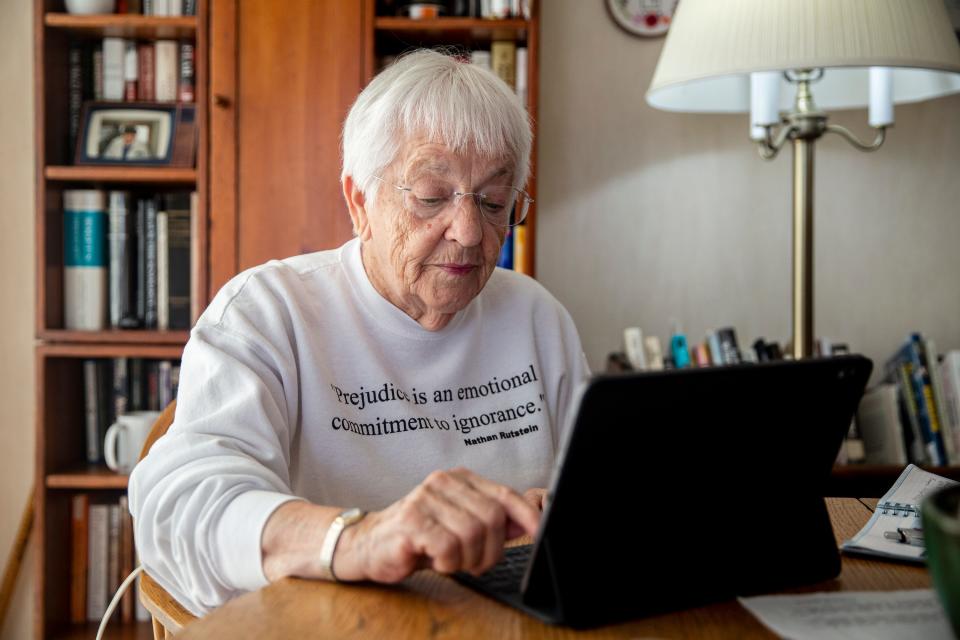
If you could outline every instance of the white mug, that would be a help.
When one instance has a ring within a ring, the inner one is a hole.
[[[106,433],[104,443],[104,453],[107,466],[118,473],[128,474],[139,459],[140,452],[153,425],[159,417],[160,412],[154,411],[137,411],[120,415],[115,423],[110,426]]]
[[[115,7],[115,0],[65,0],[65,7],[68,13],[89,15],[90,14],[110,14],[114,13]]]

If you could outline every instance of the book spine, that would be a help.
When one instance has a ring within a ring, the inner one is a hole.
[[[85,51],[81,45],[74,43],[70,48],[68,54],[68,113],[69,129],[68,150],[73,151],[76,147],[77,139],[80,128],[80,121],[82,113],[83,96],[83,59]]]
[[[960,351],[952,351],[947,353],[939,367],[941,375],[947,417],[954,430],[955,444],[956,451],[960,452]]]
[[[201,293],[203,289],[200,246],[200,229],[201,221],[199,211],[199,194],[195,191],[190,193],[190,229],[189,233],[190,251],[190,282],[189,286],[190,296],[190,307],[187,328],[193,325],[202,313],[202,304]]]
[[[532,266],[530,258],[530,245],[531,239],[525,224],[520,224],[512,229],[514,237],[514,270],[528,275],[532,275]]]
[[[917,413],[924,441],[928,449],[931,462],[935,465],[941,466],[946,464],[945,455],[945,450],[935,413],[932,410],[932,393],[930,389],[929,379],[922,361],[918,336],[914,334],[908,343],[911,366],[911,380],[917,407]]]
[[[162,409],[159,404],[159,371],[158,362],[154,360],[147,360],[144,364],[147,378],[147,391],[146,395],[147,403],[147,410],[153,411],[157,411]]]
[[[178,394],[180,371],[181,368],[179,363],[171,366],[170,379],[171,391],[171,395],[172,399],[176,399]]]
[[[155,15],[155,11],[154,4],[155,0],[141,0],[142,10],[142,14],[146,16]]]
[[[722,350],[719,336],[716,331],[710,330],[707,335],[707,339],[710,355],[711,364],[714,366],[721,366],[725,364],[723,348]]]
[[[182,15],[182,0],[167,0],[167,15],[172,16],[178,16]]]
[[[193,212],[189,209],[177,209],[172,203],[168,208],[167,247],[169,328],[174,329],[189,329],[191,325],[191,306],[192,252],[191,229]],[[189,201],[183,200],[183,206],[189,207]]]
[[[89,507],[88,553],[87,592],[87,621],[99,621],[104,614],[107,606],[109,541],[108,520],[108,505],[96,504]]]
[[[111,37],[104,37],[103,42],[103,99],[119,101],[124,99],[124,68],[125,42],[123,38]]]
[[[119,506],[121,522],[120,539],[120,581],[124,580],[133,570],[133,528],[132,517],[129,511],[128,497],[122,494],[119,499]],[[134,610],[133,595],[134,589],[130,588],[122,597],[120,606],[121,620],[125,625],[134,621]]]
[[[516,45],[514,41],[500,40],[491,43],[491,63],[493,72],[513,89],[515,89],[516,71]]]
[[[128,14],[135,15],[142,14],[142,4],[141,0],[127,0],[126,13]]]
[[[183,16],[196,16],[196,0],[183,0]]]
[[[120,509],[118,504],[112,504],[108,506],[108,550],[107,569],[108,575],[107,602],[109,603],[120,584],[120,551],[121,517]]]
[[[515,90],[521,102],[528,109],[528,49],[525,47],[517,47],[516,52],[516,67]]]
[[[155,101],[155,85],[156,81],[155,70],[155,51],[153,43],[143,43],[138,46],[138,62],[139,66],[138,77],[138,99],[144,101]]]
[[[136,241],[135,254],[136,271],[135,292],[136,314],[140,326],[145,326],[146,306],[146,220],[147,200],[139,199],[137,203],[135,226],[135,235]]]
[[[137,101],[138,93],[139,63],[138,62],[138,48],[136,42],[128,40],[125,44],[124,65],[124,101]]]
[[[98,464],[102,459],[102,442],[99,437],[100,431],[100,412],[98,386],[97,360],[88,359],[83,361],[84,389],[85,417],[86,459],[89,464]]]
[[[157,286],[158,282],[157,273],[157,202],[153,199],[147,199],[145,210],[145,226],[144,249],[145,253],[144,268],[144,292],[145,300],[144,323],[147,329],[153,329],[157,327]]]
[[[178,72],[178,42],[170,40],[158,40],[155,44],[155,100],[173,102],[177,98]]]
[[[505,235],[504,240],[498,260],[497,265],[499,267],[512,270],[514,265],[513,230],[508,228]]]
[[[89,502],[87,494],[75,494],[71,500],[71,545],[72,549],[71,562],[70,621],[77,624],[85,622],[87,617],[86,607],[87,603],[88,533],[88,512]]]
[[[158,211],[157,216],[157,293],[157,330],[169,330],[169,250],[168,243],[169,219],[167,211]]]
[[[97,48],[92,53],[92,73],[93,99],[99,101],[104,99],[104,72],[103,53],[102,48]]]
[[[725,327],[717,331],[717,336],[724,364],[731,365],[742,363],[737,339],[735,329],[731,327]]]
[[[146,409],[144,393],[144,382],[143,359],[139,358],[131,358],[129,362],[131,399],[131,410],[136,411],[141,411]]]
[[[186,103],[192,103],[195,99],[195,56],[193,43],[185,42],[181,42],[180,47],[179,82],[178,85],[178,101]]]
[[[109,247],[109,315],[110,327],[119,328],[123,319],[127,316],[130,310],[129,300],[128,245],[129,240],[128,225],[128,203],[129,195],[125,192],[112,190],[109,194],[109,231],[108,235]]]
[[[485,69],[491,70],[492,66],[491,55],[489,51],[483,50],[475,50],[471,52],[471,58],[470,56],[471,63]]]
[[[172,363],[165,360],[158,363],[158,391],[159,401],[158,403],[161,408],[165,408],[173,399],[171,375]]]
[[[107,217],[104,192],[95,190],[65,190],[64,195],[64,302],[65,328],[77,330],[101,330],[106,322],[107,292]]]
[[[955,464],[960,460],[956,446],[955,429],[948,415],[944,393],[944,388],[941,376],[941,371],[937,357],[936,345],[932,339],[928,339],[921,342],[921,353],[930,383],[931,395],[931,407],[936,416],[946,455],[946,464],[950,465]]]
[[[170,16],[170,11],[169,5],[172,0],[153,0],[153,15],[158,16]]]
[[[906,423],[909,427],[908,447],[911,461],[917,464],[926,464],[929,460],[918,416],[916,401],[913,391],[910,372],[911,366],[909,362],[903,362],[898,366],[897,381],[901,405],[906,418]]]
[[[128,370],[128,360],[123,357],[113,358],[113,365],[112,370],[113,374],[112,395],[114,420],[118,417],[130,411],[129,375]]]

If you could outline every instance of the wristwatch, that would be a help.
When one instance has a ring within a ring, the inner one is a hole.
[[[340,513],[329,527],[321,545],[320,554],[322,577],[329,580],[338,581],[333,571],[333,560],[335,551],[341,535],[345,529],[359,522],[367,513],[359,508],[351,508]]]

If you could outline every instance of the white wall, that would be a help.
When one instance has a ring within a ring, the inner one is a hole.
[[[0,362],[0,529],[0,563],[6,562],[33,479],[34,465],[34,407],[33,324],[34,284],[33,193],[34,182],[33,105],[32,2],[17,0],[13,2],[0,2],[0,86],[4,90],[0,105]],[[0,638],[26,638],[32,636],[34,567],[35,549],[30,544]]]
[[[542,3],[537,260],[537,277],[568,307],[578,326],[591,367],[601,370],[608,352],[620,349],[623,326],[635,325],[666,340],[677,321],[693,343],[711,328],[735,325],[742,345],[760,336],[785,342],[790,335],[792,158],[789,149],[772,163],[760,159],[747,137],[747,116],[677,114],[653,110],[644,100],[664,39],[636,39],[620,30],[609,17],[601,0],[550,0]],[[960,95],[896,109],[896,125],[882,149],[872,154],[858,152],[834,135],[817,143],[815,218],[815,325],[817,334],[847,343],[881,365],[910,330],[920,330],[945,347],[960,347]],[[865,111],[848,111],[833,120],[870,137]]]

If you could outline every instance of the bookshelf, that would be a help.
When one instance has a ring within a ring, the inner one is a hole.
[[[208,187],[208,1],[198,0],[196,16],[162,17],[117,14],[80,16],[63,13],[63,0],[34,0],[35,136],[36,157],[35,226],[36,277],[35,323],[36,399],[35,532],[38,548],[36,563],[34,630],[36,638],[90,638],[96,634],[97,622],[71,622],[71,502],[79,493],[88,495],[91,503],[115,503],[126,490],[128,478],[99,464],[87,464],[85,438],[84,361],[89,359],[140,358],[147,360],[179,360],[189,334],[186,330],[105,329],[100,331],[69,330],[65,327],[63,293],[63,191],[69,189],[129,190],[144,193],[197,192],[196,223],[191,237],[192,255],[198,257],[191,286],[196,287],[200,305],[207,303]],[[195,168],[127,166],[75,166],[68,131],[69,49],[76,43],[96,43],[105,37],[121,37],[149,43],[158,40],[191,41],[194,46],[194,81],[198,142]],[[106,638],[153,638],[150,622],[120,623],[116,618],[107,629]]]
[[[428,19],[414,19],[388,14],[389,10],[376,0],[365,0],[363,19],[364,76],[367,83],[377,73],[385,56],[394,56],[417,47],[448,46],[466,52],[476,49],[489,49],[492,42],[499,40],[514,41],[518,47],[526,47],[528,52],[527,73],[527,108],[531,116],[534,138],[531,160],[531,176],[526,190],[537,200],[537,133],[539,89],[539,20],[538,3],[534,3],[530,18],[488,19],[464,17],[443,17]],[[537,209],[534,201],[524,223],[525,231],[522,251],[514,255],[522,255],[521,263],[513,268],[535,277],[535,257]]]

